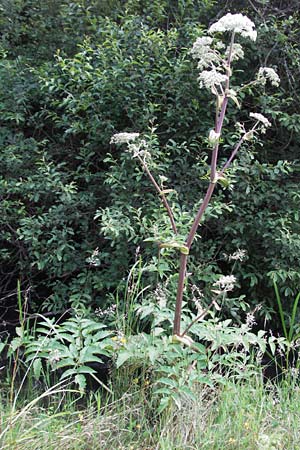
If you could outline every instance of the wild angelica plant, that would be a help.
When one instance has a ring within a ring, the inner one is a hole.
[[[250,112],[249,117],[254,120],[253,125],[247,129],[244,123],[236,123],[239,139],[225,164],[219,168],[219,149],[223,126],[229,100],[231,100],[240,108],[239,92],[246,86],[231,88],[231,82],[233,71],[233,63],[244,57],[244,51],[241,44],[235,42],[237,36],[255,41],[257,36],[254,23],[247,17],[241,14],[232,14],[228,13],[208,29],[207,34],[197,39],[190,53],[198,62],[200,88],[208,89],[215,98],[216,104],[214,128],[209,131],[208,138],[208,143],[211,149],[211,155],[209,183],[205,196],[184,242],[179,242],[175,239],[178,234],[175,217],[166,195],[171,191],[158,184],[150,170],[149,163],[151,156],[151,150],[145,140],[137,133],[118,133],[111,138],[111,144],[127,144],[128,151],[139,161],[157,192],[167,212],[174,235],[174,241],[161,243],[159,248],[177,248],[180,252],[180,263],[173,330],[173,334],[178,337],[186,335],[187,329],[181,334],[181,320],[183,295],[187,277],[187,264],[190,250],[200,223],[209,204],[213,193],[218,183],[226,187],[229,183],[226,177],[226,172],[242,146],[245,142],[253,139],[256,133],[265,133],[267,128],[271,126],[269,120],[261,114],[256,112]],[[273,68],[261,67],[258,72],[256,78],[247,85],[265,85],[268,80],[273,86],[278,86],[280,80]],[[227,45],[217,37],[222,33],[229,34],[229,40]]]

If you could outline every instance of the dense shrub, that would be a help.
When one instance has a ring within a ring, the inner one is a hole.
[[[104,3],[95,1],[57,2],[7,2],[1,7],[2,39],[2,57],[0,65],[1,112],[0,183],[2,202],[0,220],[2,290],[4,299],[15,290],[20,277],[23,289],[30,288],[31,307],[58,310],[66,309],[69,302],[83,302],[88,306],[103,305],[107,293],[118,285],[134,262],[137,246],[145,264],[145,280],[154,286],[157,279],[175,281],[170,276],[176,263],[170,250],[166,251],[158,261],[157,247],[144,239],[160,237],[166,218],[149,183],[127,154],[109,145],[111,135],[118,131],[144,131],[153,137],[154,173],[169,177],[166,184],[176,188],[178,196],[171,197],[183,231],[192,216],[194,200],[203,197],[208,167],[207,131],[211,125],[213,108],[207,95],[198,90],[196,66],[188,53],[193,41],[220,11],[217,2],[148,2],[133,1]],[[299,61],[297,20],[298,10],[280,11],[280,5],[259,6],[260,15],[245,2],[240,2],[255,21],[261,24],[259,31],[259,52],[249,47],[244,67],[253,70],[266,59],[269,66],[278,66],[283,86],[269,95],[245,90],[244,102],[248,109],[262,108],[274,121],[263,147],[259,143],[242,154],[240,171],[232,171],[232,178],[240,188],[227,192],[219,187],[192,255],[192,283],[204,289],[217,273],[226,273],[231,269],[222,255],[242,248],[247,250],[248,258],[240,269],[241,294],[245,294],[248,301],[273,303],[267,277],[279,278],[287,284],[286,295],[294,290],[299,282],[298,252],[300,244],[298,219],[299,197],[297,190],[298,169],[295,163],[300,129],[297,108],[299,88],[296,82]],[[224,138],[224,155],[233,137],[228,131]],[[235,113],[229,111],[227,127],[236,120]]]

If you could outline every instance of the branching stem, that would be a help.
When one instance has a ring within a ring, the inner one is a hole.
[[[174,233],[174,234],[178,234],[177,229],[175,222],[174,216],[171,208],[167,200],[163,191],[158,184],[151,173],[147,165],[144,160],[139,156],[141,155],[137,155],[138,158],[143,168],[147,174],[151,182],[155,188],[159,195],[162,201],[162,202],[166,209],[169,217],[172,229]]]

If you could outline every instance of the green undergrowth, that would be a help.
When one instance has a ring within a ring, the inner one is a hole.
[[[76,393],[70,392],[67,386],[58,386],[29,402],[23,398],[14,410],[3,401],[0,412],[1,416],[1,449],[35,450],[44,449],[86,450],[91,449],[161,450],[192,449],[264,449],[299,449],[300,433],[299,409],[300,389],[291,380],[280,385],[262,384],[262,377],[257,375],[243,382],[228,381],[225,385],[214,388],[203,386],[196,391],[194,401],[189,398],[183,401],[180,409],[171,408],[159,416],[149,394],[151,387],[146,380],[138,383],[133,379],[129,390],[118,398],[105,398],[99,393],[90,393],[84,401],[76,399]],[[3,391],[2,400],[6,400]]]

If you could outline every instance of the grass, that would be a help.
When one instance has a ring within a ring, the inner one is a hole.
[[[132,386],[131,390],[115,400],[103,400],[99,392],[91,394],[84,404],[74,401],[75,393],[58,392],[60,388],[28,402],[23,401],[13,412],[8,403],[3,400],[0,415],[2,439],[0,444],[1,449],[20,450],[60,450],[156,450],[204,449],[259,450],[300,449],[300,389],[296,385],[284,383],[280,385],[263,385],[260,377],[254,377],[247,381],[236,383],[229,381],[225,385],[215,389],[203,387],[196,393],[197,401],[188,400],[179,411],[174,408],[160,418],[156,413],[154,406],[151,402],[150,386]]]

